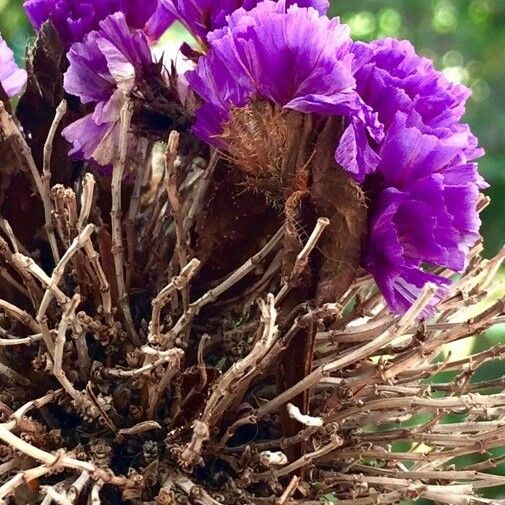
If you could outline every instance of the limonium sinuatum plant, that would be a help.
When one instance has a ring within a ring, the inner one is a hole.
[[[505,319],[504,300],[493,291],[493,280],[505,255],[483,260],[480,213],[489,203],[477,162],[485,153],[463,117],[470,90],[451,81],[407,41],[388,38],[365,43],[353,39],[349,26],[329,14],[327,0],[154,0],[150,1],[26,0],[23,5],[36,34],[27,52],[26,71],[20,68],[5,41],[0,38],[0,382],[0,504],[115,504],[284,505],[401,503],[421,498],[443,504],[502,503],[488,493],[505,482],[491,470],[498,466],[505,412],[502,378],[483,381],[475,377],[483,364],[504,357],[501,345],[455,358],[450,345],[480,335]],[[180,44],[163,34],[178,22],[193,42]]]

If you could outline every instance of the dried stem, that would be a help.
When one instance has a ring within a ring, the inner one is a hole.
[[[100,262],[100,257],[98,253],[95,249],[91,240],[87,240],[83,245],[86,254],[91,264],[91,266],[98,281],[98,289],[99,289],[102,302],[102,307],[105,314],[110,318],[112,311],[111,288],[106,275]]]
[[[201,434],[204,426],[207,431],[217,423],[224,412],[235,399],[233,393],[234,389],[240,391],[251,374],[255,372],[255,367],[269,351],[275,341],[277,334],[276,318],[277,314],[274,303],[274,295],[268,294],[266,302],[260,301],[261,317],[263,328],[262,336],[248,355],[243,359],[232,366],[215,385],[213,394],[207,402],[203,413],[194,430],[193,439],[182,454],[181,459],[186,466],[190,466],[199,461],[202,444],[198,441],[205,441]]]
[[[90,173],[85,173],[82,183],[81,208],[79,215],[77,227],[80,232],[86,225],[89,218],[93,203],[94,193],[96,182],[94,176]]]
[[[292,283],[296,281],[301,274],[307,267],[309,257],[316,246],[325,229],[330,223],[329,218],[322,217],[317,220],[316,225],[306,244],[297,256],[296,261],[291,274],[276,297],[276,303],[279,303],[284,297],[289,290]]]
[[[112,252],[113,254],[119,303],[125,322],[128,333],[133,343],[140,346],[140,338],[135,328],[131,314],[129,299],[126,289],[124,267],[124,256],[121,203],[122,185],[126,164],[128,149],[128,138],[133,112],[133,106],[129,99],[123,107],[121,111],[121,124],[119,143],[119,159],[114,165],[111,187],[112,195],[112,208],[111,212],[112,230]]]
[[[128,260],[126,268],[127,275],[126,282],[128,289],[131,287],[132,277],[135,267],[134,263],[135,261],[136,244],[135,235],[135,226],[139,211],[142,187],[145,182],[146,176],[148,174],[150,166],[148,159],[151,154],[151,147],[150,145],[145,148],[145,152],[142,160],[135,174],[135,179],[133,191],[130,201],[127,218],[125,222],[125,226],[127,238],[128,250]]]
[[[62,119],[67,111],[67,103],[63,99],[56,110],[55,116],[47,137],[44,147],[42,177],[41,177],[43,192],[41,196],[44,205],[45,219],[45,227],[55,262],[59,262],[60,258],[54,230],[50,201],[51,164],[54,139]]]
[[[220,284],[216,287],[210,290],[197,300],[190,304],[189,308],[181,317],[167,335],[166,339],[170,342],[174,341],[177,336],[191,323],[193,319],[200,311],[207,304],[211,303],[241,280],[252,271],[256,268],[256,266],[270,254],[280,242],[284,234],[284,225],[272,238],[262,250],[252,257],[234,272]]]
[[[258,409],[256,414],[259,419],[278,408],[307,389],[313,387],[325,377],[329,374],[367,357],[373,352],[378,350],[393,340],[396,335],[401,335],[424,310],[433,297],[437,289],[433,284],[427,284],[418,299],[393,328],[386,331],[380,336],[353,352],[337,360],[321,366],[315,370],[301,381],[290,388],[277,397]]]
[[[152,306],[153,310],[150,328],[149,341],[152,342],[162,342],[161,329],[161,324],[160,320],[161,316],[161,311],[174,292],[183,290],[188,285],[200,266],[200,262],[196,259],[192,259],[188,264],[182,267],[180,275],[173,278],[169,284],[164,288],[160,292],[152,302]]]
[[[48,467],[48,472],[52,469],[60,468],[73,469],[82,472],[86,472],[90,474],[93,479],[100,480],[124,488],[130,487],[129,482],[126,478],[118,477],[97,467],[93,464],[88,462],[75,459],[62,452],[55,455],[42,450],[34,446],[11,433],[4,425],[0,425],[0,439],[22,453],[26,454],[29,457],[42,463]]]
[[[165,158],[165,187],[176,229],[176,253],[178,258],[180,272],[184,269],[188,263],[189,253],[187,243],[187,239],[184,228],[184,217],[181,211],[181,206],[177,184],[177,171],[176,160],[179,144],[179,133],[175,131],[171,131],[168,141]],[[188,310],[189,302],[189,290],[186,284],[181,290],[184,310]]]
[[[25,168],[28,168],[43,203],[46,223],[46,231],[55,261],[59,261],[59,255],[52,225],[52,218],[50,198],[49,194],[50,174],[50,160],[54,135],[62,118],[66,111],[66,103],[63,101],[58,108],[50,131],[51,136],[48,137],[44,151],[44,170],[42,178],[33,158],[31,151],[24,137],[11,116],[8,114],[2,101],[0,104],[0,128],[5,139],[12,139],[15,144],[13,151]]]
[[[62,317],[58,330],[57,337],[55,341],[54,354],[53,373],[65,390],[72,398],[78,406],[83,404],[85,400],[83,394],[76,390],[67,377],[63,369],[63,353],[66,340],[66,333],[69,326],[73,321],[75,317],[75,311],[80,302],[80,295],[74,295],[74,296],[68,305]]]
[[[95,229],[94,225],[88,224],[74,240],[54,269],[50,279],[45,279],[39,276],[39,279],[46,284],[47,288],[39,308],[37,318],[38,322],[44,318],[53,296],[56,296],[60,304],[66,304],[66,296],[58,290],[58,286],[64,276],[66,268],[76,253],[88,242]]]
[[[40,327],[36,320],[26,312],[22,310],[18,307],[4,300],[0,300],[0,309],[4,311],[6,314],[22,323],[31,330],[36,333],[40,333]]]

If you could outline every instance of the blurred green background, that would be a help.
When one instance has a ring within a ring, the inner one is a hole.
[[[367,40],[379,37],[392,36],[410,39],[416,46],[419,52],[434,59],[438,68],[442,69],[450,79],[464,83],[472,88],[473,96],[469,104],[466,118],[486,149],[488,155],[481,162],[482,172],[492,185],[488,193],[493,199],[492,205],[484,214],[484,233],[488,255],[495,253],[504,243],[505,227],[505,0],[331,0],[331,15],[338,16],[351,25],[354,38]],[[22,0],[0,0],[0,32],[13,48],[21,62],[26,40],[32,33],[22,10]]]

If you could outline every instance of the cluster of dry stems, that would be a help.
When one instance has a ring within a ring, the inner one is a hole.
[[[284,226],[256,246],[256,253],[221,279],[206,284],[196,281],[206,264],[194,252],[192,230],[205,204],[219,158],[214,152],[207,161],[179,153],[179,134],[170,134],[161,171],[151,143],[139,143],[133,155],[127,145],[132,109],[123,108],[120,156],[112,171],[109,216],[99,212],[99,189],[93,173],[86,173],[75,187],[51,186],[51,146],[67,106],[60,104],[45,146],[43,167],[37,167],[23,133],[3,106],[0,111],[2,137],[12,144],[42,202],[45,220],[44,233],[55,265],[49,271],[26,250],[7,221],[1,220],[0,247],[2,284],[11,286],[19,303],[1,298],[0,405],[0,503],[35,503],[68,505],[125,503],[167,505],[182,503],[205,505],[251,504],[308,505],[331,501],[346,505],[392,503],[423,498],[447,505],[505,502],[482,497],[481,490],[505,484],[505,478],[491,472],[503,460],[492,457],[491,450],[501,446],[505,433],[504,378],[477,383],[472,377],[483,363],[503,358],[503,345],[462,358],[437,360],[445,345],[481,334],[497,323],[505,323],[505,300],[489,301],[488,290],[505,256],[504,252],[490,260],[480,258],[481,246],[475,246],[468,271],[452,285],[450,294],[437,307],[436,315],[426,322],[419,319],[435,291],[429,285],[403,317],[391,315],[369,276],[358,278],[341,299],[318,307],[309,299],[286,312],[282,304],[295,287],[330,220],[321,217],[301,248],[290,276],[281,275]],[[316,336],[309,371],[298,381],[282,388],[276,374],[296,336],[310,329]],[[441,371],[455,372],[455,378],[446,384],[426,380]],[[283,428],[283,419],[291,419],[298,430],[288,434]],[[460,421],[447,423],[448,415],[458,413]],[[478,454],[478,463],[460,457]],[[125,191],[128,174],[134,178]],[[408,449],[399,451],[399,441]]]

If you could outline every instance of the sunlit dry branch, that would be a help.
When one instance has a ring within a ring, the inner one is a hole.
[[[125,322],[127,330],[133,342],[139,344],[140,341],[133,324],[127,291],[126,293],[123,237],[121,199],[122,193],[122,183],[127,162],[127,151],[128,133],[130,128],[133,111],[131,102],[127,101],[121,111],[119,156],[114,166],[111,186],[112,196],[111,222],[112,232],[112,251],[114,258],[114,265],[116,276],[116,281],[120,306]]]

